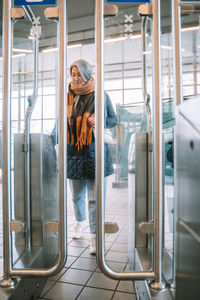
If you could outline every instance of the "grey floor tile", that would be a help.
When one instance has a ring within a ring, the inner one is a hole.
[[[136,295],[134,294],[125,293],[119,292],[115,292],[114,297],[113,296],[112,300],[137,300]]]
[[[114,262],[108,261],[106,262],[110,269],[116,272],[120,272],[124,271],[126,264],[124,263],[118,262]],[[96,272],[101,272],[99,268],[97,268]]]
[[[114,262],[108,261],[107,264],[113,271],[120,272],[124,270],[125,269],[126,263],[120,262]]]
[[[49,278],[51,280],[57,281],[66,271],[68,269],[64,267],[58,274]]]
[[[98,272],[95,272],[92,276],[87,284],[87,286],[99,288],[106,289],[115,290],[116,287],[118,282],[117,280],[114,280],[107,277],[103,274]]]
[[[128,237],[126,236],[118,236],[116,240],[117,243],[128,243]]]
[[[45,296],[45,295],[50,288],[55,284],[55,282],[50,280],[47,280],[43,289],[40,295],[41,297]]]
[[[106,260],[109,261],[123,262],[127,262],[128,260],[128,254],[126,253],[120,252],[108,251],[108,253],[106,255]]]
[[[67,268],[71,266],[77,258],[78,257],[70,256],[68,254],[66,265],[65,263],[65,267],[67,267]]]
[[[110,235],[106,235],[105,237],[105,241],[108,242],[114,242],[117,238],[117,236],[109,234]]]
[[[67,244],[68,244],[73,240],[71,236],[70,238],[69,235],[67,239]]]
[[[92,259],[79,257],[73,264],[71,267],[71,268],[78,269],[93,271],[97,268],[96,260]]]
[[[128,250],[128,244],[114,243],[113,243],[112,247],[110,249],[111,251],[120,252],[126,252],[127,254]]]
[[[87,287],[85,287],[77,299],[78,300],[87,300],[89,299],[94,300],[92,299],[99,300],[108,300],[112,299],[113,291],[104,290],[102,289],[98,289]]]
[[[52,300],[75,300],[82,289],[82,286],[81,286],[70,284],[65,283],[57,282],[49,291],[45,296],[45,298]]]
[[[134,285],[132,281],[120,281],[118,287],[117,286],[117,291],[132,293],[135,293]]]
[[[105,249],[107,250],[111,249],[111,247],[113,243],[114,242],[105,242]]]
[[[83,270],[71,269],[70,269],[64,273],[64,275],[58,280],[61,281],[71,283],[83,285],[85,285],[88,280],[92,274],[92,272]]]
[[[85,248],[79,247],[74,247],[68,246],[68,255],[73,256],[78,256],[84,252],[85,250]]]
[[[80,256],[81,257],[95,259],[96,261],[96,256],[90,254],[90,251],[88,247]]]

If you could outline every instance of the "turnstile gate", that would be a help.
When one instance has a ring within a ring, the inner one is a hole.
[[[31,222],[31,233],[30,237],[31,250],[26,245],[26,240],[24,232],[26,227],[26,208],[25,181],[24,146],[24,134],[14,134],[14,141],[14,218],[11,222],[11,227],[13,231],[13,242],[15,245],[15,251],[13,254],[16,260],[15,267],[19,268],[22,263],[27,265],[23,267],[30,267],[29,263],[36,268],[42,266],[45,268],[54,265],[59,253],[59,243],[58,231],[59,209],[58,204],[56,200],[58,187],[58,172],[57,167],[56,152],[50,136],[43,134],[36,133],[30,135],[30,196]]]

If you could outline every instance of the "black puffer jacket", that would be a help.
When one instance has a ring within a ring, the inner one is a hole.
[[[76,146],[67,144],[67,177],[71,179],[91,179],[95,177],[95,141],[94,138],[89,146],[84,146],[82,150],[78,150]],[[105,93],[105,110],[104,115],[105,123],[105,127],[110,128],[116,126],[117,122],[116,114],[115,113],[110,99],[107,93]],[[112,175],[113,171],[113,164],[108,144],[104,144],[104,176]],[[57,143],[56,134],[56,125],[55,125],[51,135],[53,143],[55,144]],[[80,96],[83,97],[85,96]]]

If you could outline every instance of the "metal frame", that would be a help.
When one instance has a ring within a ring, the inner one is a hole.
[[[10,16],[11,6],[11,1],[4,0],[4,20],[3,27],[4,25],[3,38],[3,68],[4,72],[3,87],[3,96],[4,100],[3,105],[3,145],[4,143],[3,152],[3,224],[4,246],[4,277],[1,286],[10,286],[9,281],[11,277],[46,277],[55,275],[63,266],[66,260],[66,179],[66,102],[66,0],[59,0],[59,46],[59,60],[60,64],[59,73],[59,129],[59,184],[60,222],[59,226],[60,238],[60,254],[58,263],[54,267],[45,270],[27,269],[12,269],[10,255],[10,234],[9,230],[10,216],[10,155],[10,89],[11,55],[11,20]]]
[[[154,264],[155,272],[157,276],[155,281],[151,286],[156,289],[162,289],[166,287],[162,280],[162,256],[163,238],[162,234],[163,210],[163,174],[162,170],[163,166],[162,159],[162,114],[161,91],[161,69],[160,38],[160,0],[153,0],[152,8],[153,10],[153,72],[153,89],[154,93],[153,98],[154,98],[153,107],[154,112],[153,115],[154,116],[153,121],[153,198],[155,202],[154,210],[155,216],[154,214],[155,229],[154,244],[155,248],[154,253]]]
[[[148,167],[147,185],[148,205],[148,221],[152,220],[153,211],[152,198],[152,177],[153,179],[152,172],[152,114],[150,104],[150,94],[148,94],[147,89],[147,84],[146,63],[146,55],[144,54],[146,51],[146,38],[147,24],[148,16],[146,15],[142,17],[141,29],[142,37],[142,74],[143,94],[143,99],[147,115],[147,122],[148,142],[148,146],[147,144],[148,150],[148,163],[147,161]],[[152,5],[151,8],[152,10]]]
[[[26,112],[25,119],[24,142],[25,162],[24,160],[25,168],[25,186],[24,184],[25,190],[26,205],[25,210],[25,221],[26,219],[25,226],[26,227],[25,232],[26,246],[29,250],[31,247],[31,238],[32,234],[31,229],[31,206],[30,185],[31,181],[30,170],[30,123],[32,114],[34,109],[38,94],[38,63],[39,41],[39,36],[35,36],[37,37],[33,37],[34,55],[34,67],[33,90],[33,94],[28,98],[29,104]],[[31,9],[28,6],[28,11],[24,5],[23,7],[32,24],[35,19],[35,17]]]
[[[200,1],[183,1],[173,0],[172,7],[172,24],[173,46],[173,61],[174,69],[173,67],[174,77],[174,91],[174,97],[175,101],[174,104],[175,108],[183,102],[183,92],[182,73],[181,50],[181,10],[181,6],[184,7],[184,5],[190,5],[195,4],[200,5]],[[176,248],[175,235],[176,227],[175,229],[176,219],[176,206],[174,206],[174,220],[173,218],[174,226],[173,225],[174,229],[173,247],[172,274],[172,278],[170,282],[171,289],[176,287],[176,281],[175,277],[176,269]],[[177,200],[177,180],[176,175],[174,179],[175,181],[175,185],[174,183],[175,190],[174,194],[175,196],[175,204]],[[175,161],[174,166],[174,171],[176,174],[176,147],[174,147],[174,152],[175,150],[174,157]],[[174,144],[176,144],[175,142],[174,140]]]
[[[181,23],[180,17],[181,13],[180,10],[181,6],[194,4],[196,5],[200,5],[200,1],[183,1],[173,0],[172,3],[172,24],[173,44],[173,51],[174,64],[173,62],[174,68],[174,85],[176,88],[174,93],[175,103],[176,106],[182,103],[183,99],[182,90],[183,85],[182,84],[182,76],[179,76],[182,74],[181,53],[180,48],[181,50],[181,31],[180,33]]]
[[[174,90],[175,106],[179,105],[182,101],[182,80],[180,74],[182,74],[181,65],[181,55],[180,51],[181,47],[180,32],[180,10],[179,1],[177,0],[173,0],[172,9],[172,24],[173,44],[173,53],[174,63],[173,61],[174,69],[174,86],[176,87]],[[186,2],[183,3],[186,4]]]
[[[153,0],[152,8],[153,10],[153,30],[154,75],[154,84],[153,88],[154,92],[155,105],[154,110],[155,114],[154,121],[154,170],[154,187],[155,209],[155,247],[153,271],[147,272],[115,272],[109,268],[106,263],[104,255],[105,251],[105,245],[103,224],[104,222],[104,211],[103,207],[104,195],[104,188],[103,184],[104,180],[104,154],[103,131],[104,91],[103,83],[104,69],[103,56],[104,58],[103,47],[104,34],[103,11],[104,0],[96,0],[96,59],[97,63],[96,78],[96,97],[95,101],[96,117],[96,183],[97,209],[97,258],[99,266],[103,273],[109,277],[119,280],[139,280],[156,279],[152,287],[156,289],[162,289],[166,286],[162,281],[162,209],[162,157],[161,153],[162,149],[162,123],[161,106],[160,83],[160,18],[160,0]]]
[[[181,10],[181,6],[184,7],[184,5],[190,5],[195,4],[200,5],[200,1],[183,1],[173,0],[172,7],[172,24],[173,46],[173,61],[174,69],[173,67],[174,77],[174,91],[174,97],[175,101],[174,104],[175,108],[183,102],[183,94],[182,73],[181,50]],[[175,288],[176,286],[176,281],[175,277],[176,269],[176,251],[175,232],[176,214],[177,214],[176,210],[176,206],[174,206],[174,228],[173,251],[173,257],[172,264],[173,262],[172,278],[170,284],[171,288]],[[177,200],[177,180],[176,175],[174,179],[175,181],[175,185],[174,183],[175,190],[174,194],[175,196],[175,204]],[[175,163],[174,164],[174,171],[176,174],[176,148],[174,148],[175,153],[174,154]],[[175,142],[174,140],[174,144],[176,144]]]

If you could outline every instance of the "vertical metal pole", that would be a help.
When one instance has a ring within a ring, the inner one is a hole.
[[[145,55],[146,47],[146,30],[147,16],[143,16],[142,19],[141,27],[142,43],[142,87],[143,95],[144,105],[146,102],[147,95],[146,78],[146,53]]]
[[[157,289],[165,289],[165,284],[162,280],[162,242],[163,238],[162,233],[162,222],[163,212],[162,208],[163,204],[163,189],[162,166],[162,113],[161,90],[161,66],[160,43],[160,0],[153,0],[152,8],[153,10],[153,89],[154,93],[153,98],[154,110],[154,114],[153,139],[153,166],[154,174],[153,191],[153,195],[155,203],[155,237],[154,241],[155,245],[154,260],[154,265],[155,269],[156,279],[152,284],[152,288]]]
[[[183,100],[182,89],[182,75],[181,52],[181,31],[180,10],[179,1],[177,0],[173,0],[172,3],[172,25],[173,47],[173,62],[174,84],[174,90],[173,94],[174,98],[174,109],[175,109],[177,105],[181,104],[182,100]],[[176,262],[176,245],[175,238],[176,232],[175,228],[176,216],[176,205],[177,193],[176,189],[177,183],[176,176],[174,179],[174,212],[173,223],[174,221],[173,228],[173,257],[172,274],[172,278],[170,282],[170,284],[171,288],[175,288],[176,284],[175,280]],[[174,161],[174,172],[176,175],[176,160],[175,160]],[[175,154],[176,150],[174,146],[174,148],[174,159],[176,158]],[[174,145],[175,145],[175,139],[174,141]]]
[[[149,104],[150,100],[150,96],[147,92],[147,83],[146,64],[146,53],[145,55],[146,49],[146,29],[147,17],[145,16],[146,17],[142,17],[141,31],[142,39],[142,85],[143,99],[147,115],[147,128],[149,135],[149,143],[151,143],[152,128],[151,113],[151,109]]]
[[[155,279],[155,273],[150,271],[151,272],[115,272],[108,267],[105,261],[105,253],[104,230],[104,142],[103,138],[104,118],[104,89],[103,82],[104,68],[103,59],[104,55],[103,50],[104,30],[103,21],[103,10],[104,0],[96,0],[96,55],[97,66],[96,71],[96,86],[95,109],[95,126],[96,132],[95,136],[96,146],[95,144],[96,160],[96,174],[95,172],[96,184],[97,213],[97,258],[99,266],[103,273],[109,277],[119,280],[131,280],[136,279],[140,280],[149,279]]]
[[[176,147],[174,147],[174,175],[175,173],[174,180],[174,200],[173,207],[174,211],[173,216],[173,248],[172,265],[172,279],[169,280],[170,287],[174,289],[175,289],[176,285],[176,280],[175,276],[176,272],[176,218],[177,214],[176,210],[177,192],[176,185],[177,187],[177,182],[176,173],[177,175],[176,168]],[[173,144],[176,145],[176,141],[175,128],[173,131],[174,140],[173,138]],[[175,89],[176,89],[175,85],[174,88]]]
[[[26,112],[25,120],[24,141],[24,167],[25,181],[24,185],[25,205],[25,226],[26,248],[31,249],[32,232],[31,227],[31,169],[31,158],[30,137],[30,122],[33,110],[37,99],[38,91],[38,46],[39,41],[35,39],[34,44],[34,81],[33,79],[34,84],[34,88],[33,93],[30,98],[31,104],[30,102]]]
[[[182,76],[181,53],[181,33],[180,10],[179,1],[177,0],[172,0],[172,25],[173,47],[173,69],[174,85],[173,93],[174,99],[174,111],[176,108],[176,106],[180,105],[183,99],[182,90]],[[170,284],[171,288],[175,288],[176,284],[175,280],[176,262],[176,240],[175,242],[176,236],[176,225],[175,227],[176,219],[176,209],[177,189],[176,191],[177,182],[176,175],[174,178],[174,206],[173,229],[173,256],[172,275],[172,279],[170,280]],[[174,146],[174,174],[176,174],[176,161],[175,157],[177,156],[175,154],[176,150]],[[173,140],[175,146],[175,139],[174,141]]]
[[[174,104],[175,106],[179,105],[182,101],[182,76],[181,59],[181,55],[180,51],[181,47],[181,37],[180,30],[181,26],[180,17],[180,12],[179,1],[177,0],[172,0],[172,27],[173,47],[173,56],[174,76]]]
[[[197,37],[196,32],[195,30],[192,34],[193,36],[192,40],[193,46],[192,44],[193,48],[193,91],[194,95],[197,95],[197,67],[198,69],[197,61],[198,57],[197,59]]]
[[[18,88],[18,132],[20,132],[21,128],[21,93],[22,87],[21,80],[22,82],[21,78],[22,80],[21,74],[18,74],[18,83],[19,81]],[[20,66],[19,70],[21,71],[21,64],[20,62]]]
[[[96,31],[96,59],[97,63],[96,72],[96,90],[95,113],[96,145],[96,177],[96,199],[98,199],[97,204],[97,241],[97,257],[99,261],[99,265],[103,265],[104,261],[105,246],[104,239],[104,207],[103,203],[104,199],[104,150],[103,133],[102,131],[104,127],[104,88],[103,84],[104,70],[104,64],[103,60],[104,54],[104,47],[103,43],[104,39],[104,22],[103,15],[104,5],[103,0],[96,0],[96,25],[95,23]]]
[[[10,234],[9,230],[10,214],[10,206],[9,208],[10,200],[10,69],[11,61],[10,57],[11,45],[11,24],[10,17],[11,1],[4,0],[4,33],[3,48],[4,66],[3,89],[3,97],[4,101],[3,114],[3,145],[4,143],[3,152],[3,210],[4,258],[4,277],[0,284],[3,287],[9,287],[13,285],[12,280],[8,277],[46,277],[56,275],[64,265],[66,260],[66,179],[66,75],[67,71],[66,66],[66,0],[59,0],[60,7],[59,12],[59,37],[58,37],[60,45],[59,54],[59,112],[60,116],[59,121],[59,187],[59,198],[60,208],[59,212],[60,216],[60,224],[59,228],[60,238],[60,253],[59,260],[56,265],[48,269],[12,269],[10,261],[10,242],[9,238]]]
[[[2,146],[3,154],[3,210],[3,245],[4,267],[4,277],[0,285],[3,287],[9,287],[13,286],[14,282],[9,278],[10,260],[10,237],[9,233],[10,211],[10,150],[10,88],[10,81],[11,59],[11,21],[10,15],[11,1],[4,0],[3,5],[4,5],[3,10],[3,101],[3,114],[2,118],[3,122],[3,135],[2,140],[3,148]]]
[[[153,208],[152,201],[152,177],[153,179],[152,172],[152,117],[150,105],[150,96],[147,91],[147,83],[146,56],[145,51],[146,53],[146,32],[147,20],[147,16],[143,16],[142,19],[141,27],[142,43],[142,88],[144,105],[146,112],[147,125],[148,139],[148,155],[147,162],[148,168],[147,189],[147,213],[148,221],[152,221],[153,211],[152,213]],[[152,246],[152,238],[148,238],[148,245]],[[154,254],[152,250],[152,261],[154,261]]]
[[[66,127],[67,129],[66,122],[67,109],[66,100],[66,90],[67,86],[66,82],[67,74],[67,63],[66,58],[67,44],[67,40],[66,19],[67,11],[66,0],[60,0],[59,15],[59,116],[60,114],[59,123],[59,185],[60,223],[60,263],[64,263],[66,260],[67,251],[66,246],[66,238],[67,240],[66,231],[66,226],[67,226],[66,222],[67,210],[66,208],[67,192],[66,188],[67,182],[66,176],[67,172],[66,159],[67,155],[66,150],[66,140],[67,142]]]

